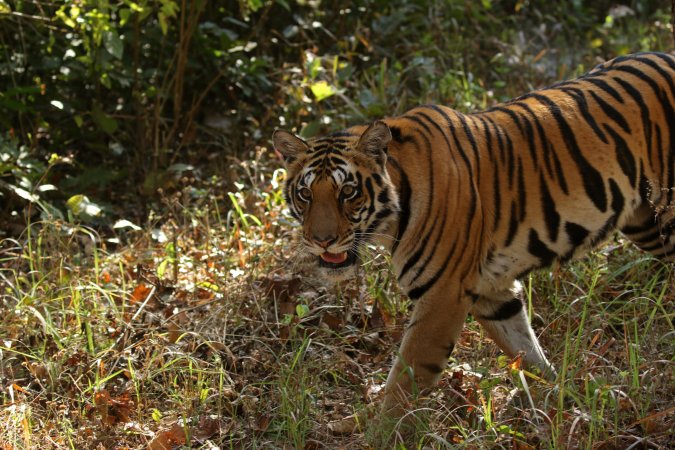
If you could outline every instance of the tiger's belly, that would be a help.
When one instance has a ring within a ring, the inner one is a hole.
[[[480,280],[476,291],[480,293],[497,292],[510,289],[514,281],[526,275],[531,271],[548,267],[557,262],[562,262],[585,254],[593,247],[607,238],[610,233],[618,228],[631,211],[627,211],[619,217],[608,214],[600,215],[596,217],[590,216],[588,221],[561,221],[561,231],[554,241],[544,227],[530,227],[524,226],[517,234],[509,246],[494,247],[489,251],[480,269]]]

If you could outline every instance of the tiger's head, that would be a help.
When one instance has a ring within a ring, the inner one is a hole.
[[[334,280],[345,279],[354,273],[358,259],[359,248],[369,243],[386,242],[392,222],[397,218],[399,207],[398,195],[387,171],[387,146],[392,138],[390,128],[383,122],[377,121],[366,129],[354,128],[325,137],[306,141],[288,132],[277,130],[273,136],[274,146],[284,157],[288,173],[284,191],[287,204],[291,213],[302,225],[302,241],[308,252],[314,255],[323,275]]]

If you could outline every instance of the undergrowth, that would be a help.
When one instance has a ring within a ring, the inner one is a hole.
[[[149,230],[130,230],[106,239],[85,227],[58,221],[31,224],[19,239],[4,239],[1,244],[2,311],[0,352],[2,395],[0,442],[6,448],[168,448],[185,445],[200,448],[363,448],[380,438],[369,432],[345,436],[331,435],[328,424],[377,403],[410,305],[392,283],[386,260],[374,252],[356,281],[337,286],[323,285],[302,265],[279,191],[284,172],[266,168],[273,160],[262,156],[251,189],[185,204],[178,197],[168,200],[170,219]],[[469,322],[440,384],[415,412],[416,435],[405,435],[405,448],[667,448],[673,441],[675,329],[672,312],[675,289],[674,271],[617,239],[585,259],[530,276],[526,284],[533,322],[560,375],[556,385],[548,384],[502,356],[474,322]],[[219,204],[234,199],[240,207],[224,217]]]

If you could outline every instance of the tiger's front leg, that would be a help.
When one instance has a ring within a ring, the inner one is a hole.
[[[516,281],[510,290],[485,294],[476,297],[471,313],[483,327],[494,341],[508,356],[513,357],[522,354],[525,366],[538,368],[547,379],[555,379],[556,374],[554,366],[548,361],[528,320],[522,299],[522,285]]]
[[[458,288],[453,292],[446,287],[439,286],[434,288],[417,301],[411,318],[403,337],[398,356],[387,378],[383,408],[383,412],[390,417],[401,417],[408,408],[409,402],[415,394],[433,386],[437,383],[457,340],[472,304],[470,298],[465,295],[461,295]]]

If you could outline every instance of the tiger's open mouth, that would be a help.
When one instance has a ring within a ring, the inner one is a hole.
[[[349,266],[356,262],[356,253],[351,251],[336,253],[325,252],[319,256],[319,265],[326,268],[337,269]]]

